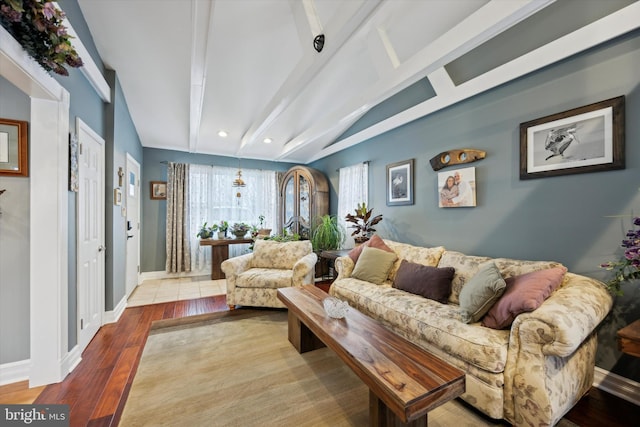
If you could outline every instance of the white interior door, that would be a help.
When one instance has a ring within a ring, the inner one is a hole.
[[[105,222],[104,217],[105,209],[104,205],[105,195],[104,175],[105,161],[105,141],[78,118],[76,126],[78,135],[79,149],[79,187],[77,208],[78,212],[77,224],[78,258],[77,296],[78,312],[78,344],[82,352],[102,325],[104,309],[105,277],[105,255],[104,236]]]
[[[128,154],[127,155],[126,173],[124,181],[124,188],[126,203],[127,242],[126,249],[126,295],[129,296],[138,284],[139,278],[140,252],[140,167],[139,163]]]

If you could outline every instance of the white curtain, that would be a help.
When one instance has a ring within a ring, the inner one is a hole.
[[[278,196],[276,172],[251,169],[242,169],[242,178],[247,186],[240,188],[235,188],[231,185],[237,177],[238,168],[202,165],[191,165],[189,172],[189,198],[190,204],[189,233],[191,240],[191,265],[192,271],[202,271],[210,269],[211,258],[210,247],[200,247],[196,235],[205,221],[210,226],[224,220],[231,226],[236,222],[242,222],[252,225],[259,226],[259,216],[264,215],[265,219],[262,227],[276,229],[278,206]],[[248,249],[248,245],[229,245],[229,256],[233,257],[245,253]],[[229,230],[228,237],[234,237]],[[238,191],[242,197],[237,197]]]
[[[339,169],[339,182],[338,205],[337,217],[339,222],[345,227],[347,234],[343,247],[350,248],[355,246],[353,238],[349,235],[354,231],[348,227],[348,223],[344,220],[348,212],[353,214],[358,204],[364,202],[368,204],[368,163],[361,163]]]

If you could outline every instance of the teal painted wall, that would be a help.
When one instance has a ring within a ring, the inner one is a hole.
[[[141,253],[141,272],[164,271],[166,259],[166,240],[165,236],[166,216],[166,200],[150,200],[150,181],[167,181],[167,171],[166,162],[174,162],[231,167],[238,167],[238,159],[230,157],[198,154],[151,148],[143,148],[144,166],[142,174],[142,193]],[[240,166],[247,169],[257,169],[281,171],[285,171],[295,164],[290,163],[243,159]]]
[[[29,250],[30,230],[29,226],[30,208],[30,179],[26,177],[14,177],[0,176],[0,190],[6,190],[0,198],[0,270],[0,365],[29,358],[30,302],[30,267]],[[8,81],[0,76],[0,117],[6,119],[30,121],[30,98]]]
[[[398,128],[310,165],[325,172],[330,181],[332,212],[337,208],[338,168],[370,160],[370,206],[385,216],[377,230],[383,237],[419,245],[441,245],[467,254],[542,260],[548,259],[562,262],[570,271],[601,279],[607,279],[606,273],[598,267],[601,262],[621,256],[620,240],[631,226],[631,215],[640,216],[640,94],[638,68],[640,61],[640,31],[628,35]],[[521,181],[519,177],[519,123],[614,97],[626,95],[626,169]],[[477,208],[438,209],[437,173],[430,168],[429,159],[443,151],[455,148],[475,148],[487,151],[486,159],[465,166],[476,166]],[[640,291],[626,285],[624,297],[617,298],[614,310],[600,328],[597,366],[640,382],[640,360],[622,354],[616,350],[615,330],[640,317]],[[386,207],[386,164],[415,158],[415,204],[410,206]]]

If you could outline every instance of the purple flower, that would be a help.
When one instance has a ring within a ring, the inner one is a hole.
[[[635,217],[633,223],[635,224],[633,225],[640,226],[640,217]]]
[[[45,3],[42,9],[42,12],[45,17],[49,20],[51,20],[56,14],[56,10],[52,2],[48,2],[46,3]]]

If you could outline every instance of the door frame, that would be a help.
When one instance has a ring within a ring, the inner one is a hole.
[[[125,221],[127,221],[130,209],[129,202],[128,182],[129,172],[129,161],[137,166],[138,172],[137,176],[138,180],[136,184],[138,193],[136,210],[138,211],[138,226],[137,231],[138,235],[136,253],[137,265],[140,266],[141,257],[140,256],[141,238],[140,234],[141,230],[141,223],[142,219],[141,212],[141,201],[142,197],[141,190],[141,179],[142,169],[140,163],[128,152],[126,153],[125,172],[125,180],[124,184],[125,189],[126,209]],[[129,248],[128,242],[126,242],[125,259],[125,298],[128,298],[135,288],[135,286],[129,291],[127,288],[129,253],[128,254]],[[140,271],[138,268],[136,279],[136,287],[140,281]]]
[[[100,245],[105,246],[106,232],[105,203],[106,205],[105,193],[106,171],[106,144],[105,140],[80,118],[76,116],[76,133],[78,137],[79,146],[83,143],[80,137],[81,131],[88,134],[94,139],[100,141],[102,148],[102,182],[99,189],[100,194],[98,198],[104,202],[100,210],[101,214],[102,222],[99,226],[101,230],[101,240]],[[105,251],[102,251],[100,258],[100,265],[98,269],[99,282],[97,291],[99,312],[99,327],[103,327],[105,315],[105,276],[106,268]],[[80,305],[79,298],[76,299],[76,332],[78,351],[82,353],[90,341],[90,339],[85,342],[81,342],[82,322],[80,314]],[[76,254],[80,254],[81,249],[80,230],[80,222],[78,216],[80,209],[78,196],[76,206],[76,237],[75,241],[76,247]],[[76,296],[80,295],[79,290],[81,286],[82,274],[82,266],[80,262],[76,262]],[[82,180],[79,180],[80,187],[82,187]]]

